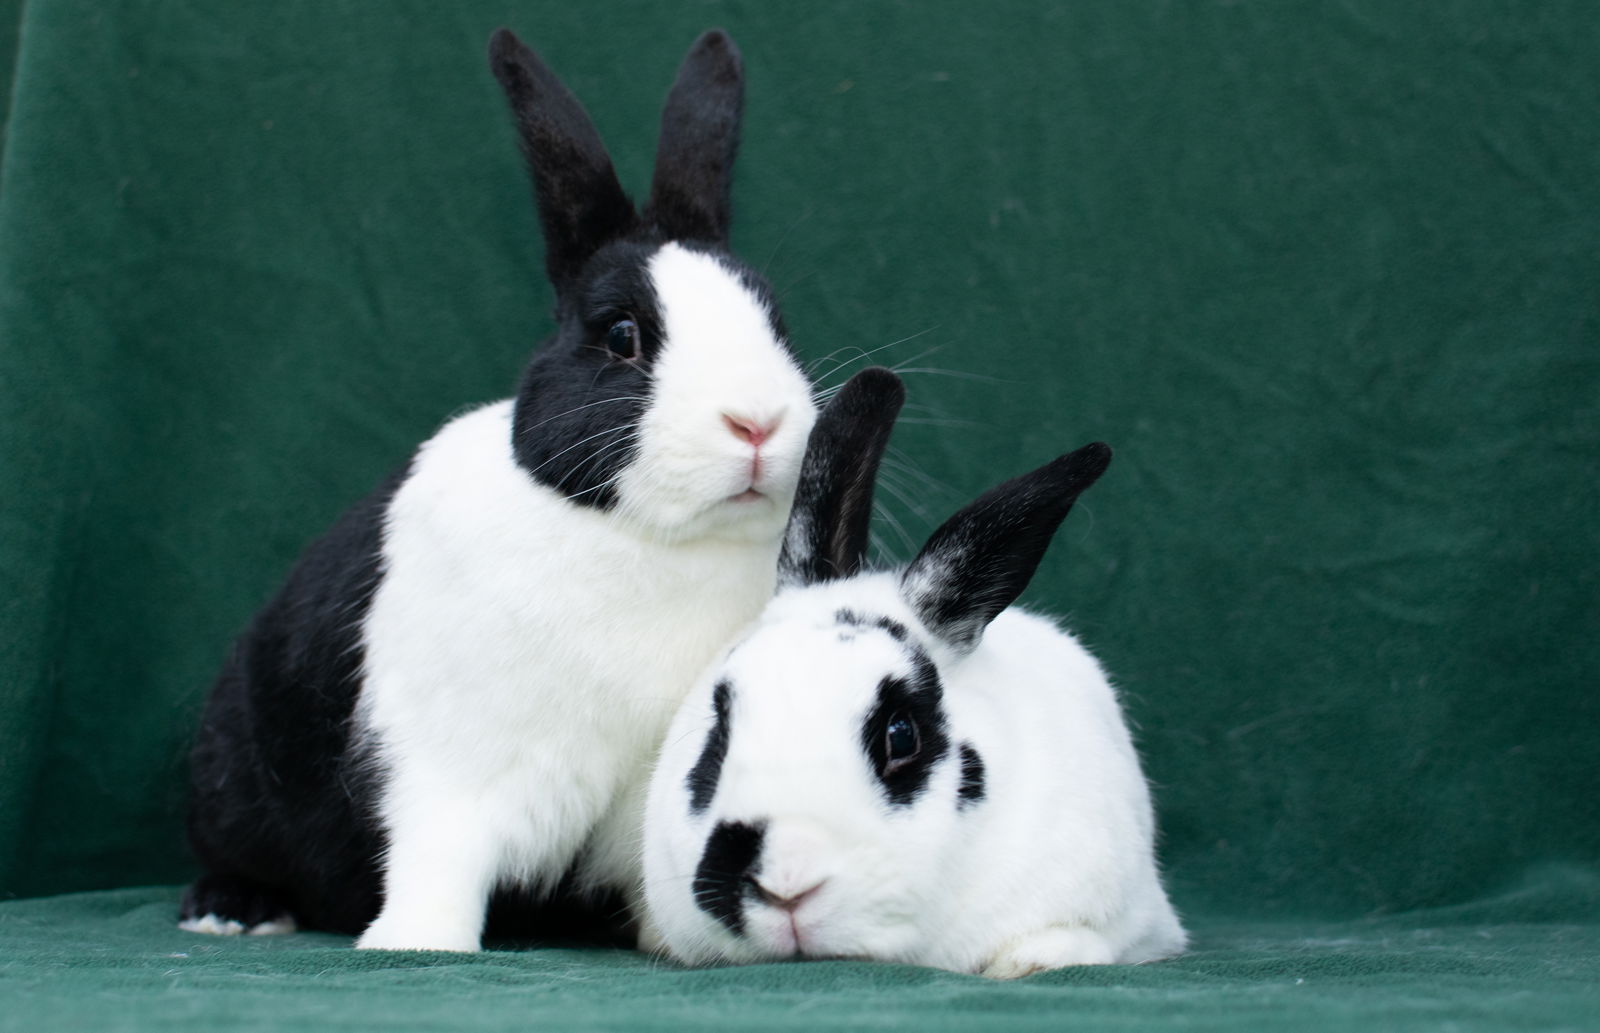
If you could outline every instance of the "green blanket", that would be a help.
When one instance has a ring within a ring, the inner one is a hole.
[[[824,961],[686,971],[630,952],[550,948],[474,955],[355,952],[344,938],[321,934],[223,940],[180,932],[171,921],[175,890],[120,890],[0,905],[0,941],[8,950],[0,975],[8,1008],[0,1016],[0,1029],[169,1030],[269,1029],[636,1030],[776,1029],[1053,1030],[1094,1029],[1296,1030],[1591,1029],[1600,1013],[1600,887],[1593,875],[1553,868],[1503,894],[1471,904],[1392,918],[1340,922],[1201,920],[1192,952],[1161,964],[1061,969],[1012,983],[899,966]]]
[[[0,1024],[229,1027],[771,1025],[1004,1025],[1269,1025],[1575,1028],[1597,1022],[1600,850],[1600,582],[1600,20],[1589,3],[987,3],[229,3],[30,0],[0,6],[0,73],[9,72],[0,182],[0,895]],[[685,46],[707,25],[725,25],[743,48],[750,82],[733,240],[778,288],[797,352],[831,385],[871,359],[904,368],[911,397],[882,490],[877,553],[894,560],[982,487],[1092,439],[1110,441],[1118,459],[1066,525],[1024,601],[1066,616],[1118,680],[1156,791],[1168,883],[1198,936],[1194,955],[1156,967],[1047,974],[1010,987],[892,967],[816,964],[684,973],[633,956],[549,948],[468,958],[356,956],[328,937],[202,942],[171,927],[176,885],[192,874],[181,831],[184,744],[224,649],[306,543],[462,406],[504,396],[550,321],[533,206],[483,45],[503,22],[536,46],[588,105],[630,188],[647,185],[659,104]]]

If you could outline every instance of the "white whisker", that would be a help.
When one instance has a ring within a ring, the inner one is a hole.
[[[604,435],[633,430],[630,426],[620,426],[600,431],[570,445],[549,457],[537,467],[533,468],[529,473],[536,473],[559,457],[588,442]]]
[[[555,420],[563,418],[577,412],[596,406],[630,401],[649,402],[648,396],[629,395],[604,399],[584,404],[547,418],[524,429],[525,431],[535,429]]]

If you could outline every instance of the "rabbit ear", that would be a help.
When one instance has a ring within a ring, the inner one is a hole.
[[[927,628],[962,653],[976,646],[989,622],[1016,599],[1029,583],[1052,537],[1078,496],[1098,479],[1110,462],[1112,451],[1104,443],[1093,443],[1020,477],[993,488],[948,520],[935,532],[901,576],[900,591]]]
[[[610,159],[586,111],[541,59],[509,30],[501,27],[491,37],[489,50],[490,68],[506,94],[519,134],[520,146],[532,178],[545,239],[548,274],[560,297],[598,247],[628,232],[638,222],[632,204],[619,184]]]
[[[879,366],[856,373],[836,394],[819,415],[808,440],[793,507],[778,564],[779,587],[810,584],[853,576],[860,568],[866,551],[876,473],[905,394],[900,377]]]
[[[644,212],[645,220],[653,223],[670,239],[699,240],[726,246],[731,218],[730,196],[732,169],[737,149],[743,102],[743,68],[738,48],[723,31],[714,29],[703,34],[692,46],[681,65],[662,112],[661,131],[650,197]]]

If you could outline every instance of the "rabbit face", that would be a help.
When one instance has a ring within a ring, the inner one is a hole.
[[[767,288],[758,276],[727,255],[673,242],[653,246],[629,242],[605,247],[591,260],[578,301],[563,310],[561,330],[531,363],[518,400],[514,432],[518,461],[536,479],[575,503],[607,512],[657,534],[683,537],[723,534],[743,540],[773,540],[782,529],[815,412],[808,383],[788,349]]]
[[[825,586],[780,595],[759,628],[733,650],[713,679],[691,696],[668,738],[650,807],[657,827],[676,826],[673,835],[646,843],[646,890],[653,912],[675,953],[686,961],[752,961],[793,957],[852,957],[913,960],[940,912],[941,860],[970,810],[983,801],[981,759],[970,743],[959,742],[946,713],[939,670],[923,633],[886,575],[853,580],[836,604],[823,596],[838,590]]]

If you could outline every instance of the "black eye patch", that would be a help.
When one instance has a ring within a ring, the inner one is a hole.
[[[640,346],[639,360],[645,365],[656,356],[664,331],[659,301],[647,266],[655,249],[624,242],[604,249],[597,254],[586,271],[589,279],[580,301],[578,315],[586,329],[583,343],[593,347],[606,347],[609,331],[620,320],[630,320],[636,324]]]
[[[942,689],[934,665],[921,650],[912,647],[912,677],[887,676],[880,681],[876,700],[863,725],[861,745],[890,805],[909,806],[924,792],[934,769],[948,754],[950,746],[942,706]],[[918,749],[909,757],[890,757],[896,744],[905,742],[905,723],[914,726]]]
[[[702,814],[710,804],[719,782],[721,770],[728,750],[731,698],[731,685],[725,680],[717,683],[713,693],[714,724],[707,737],[699,758],[686,777],[686,786],[690,795],[690,812],[695,815]]]

